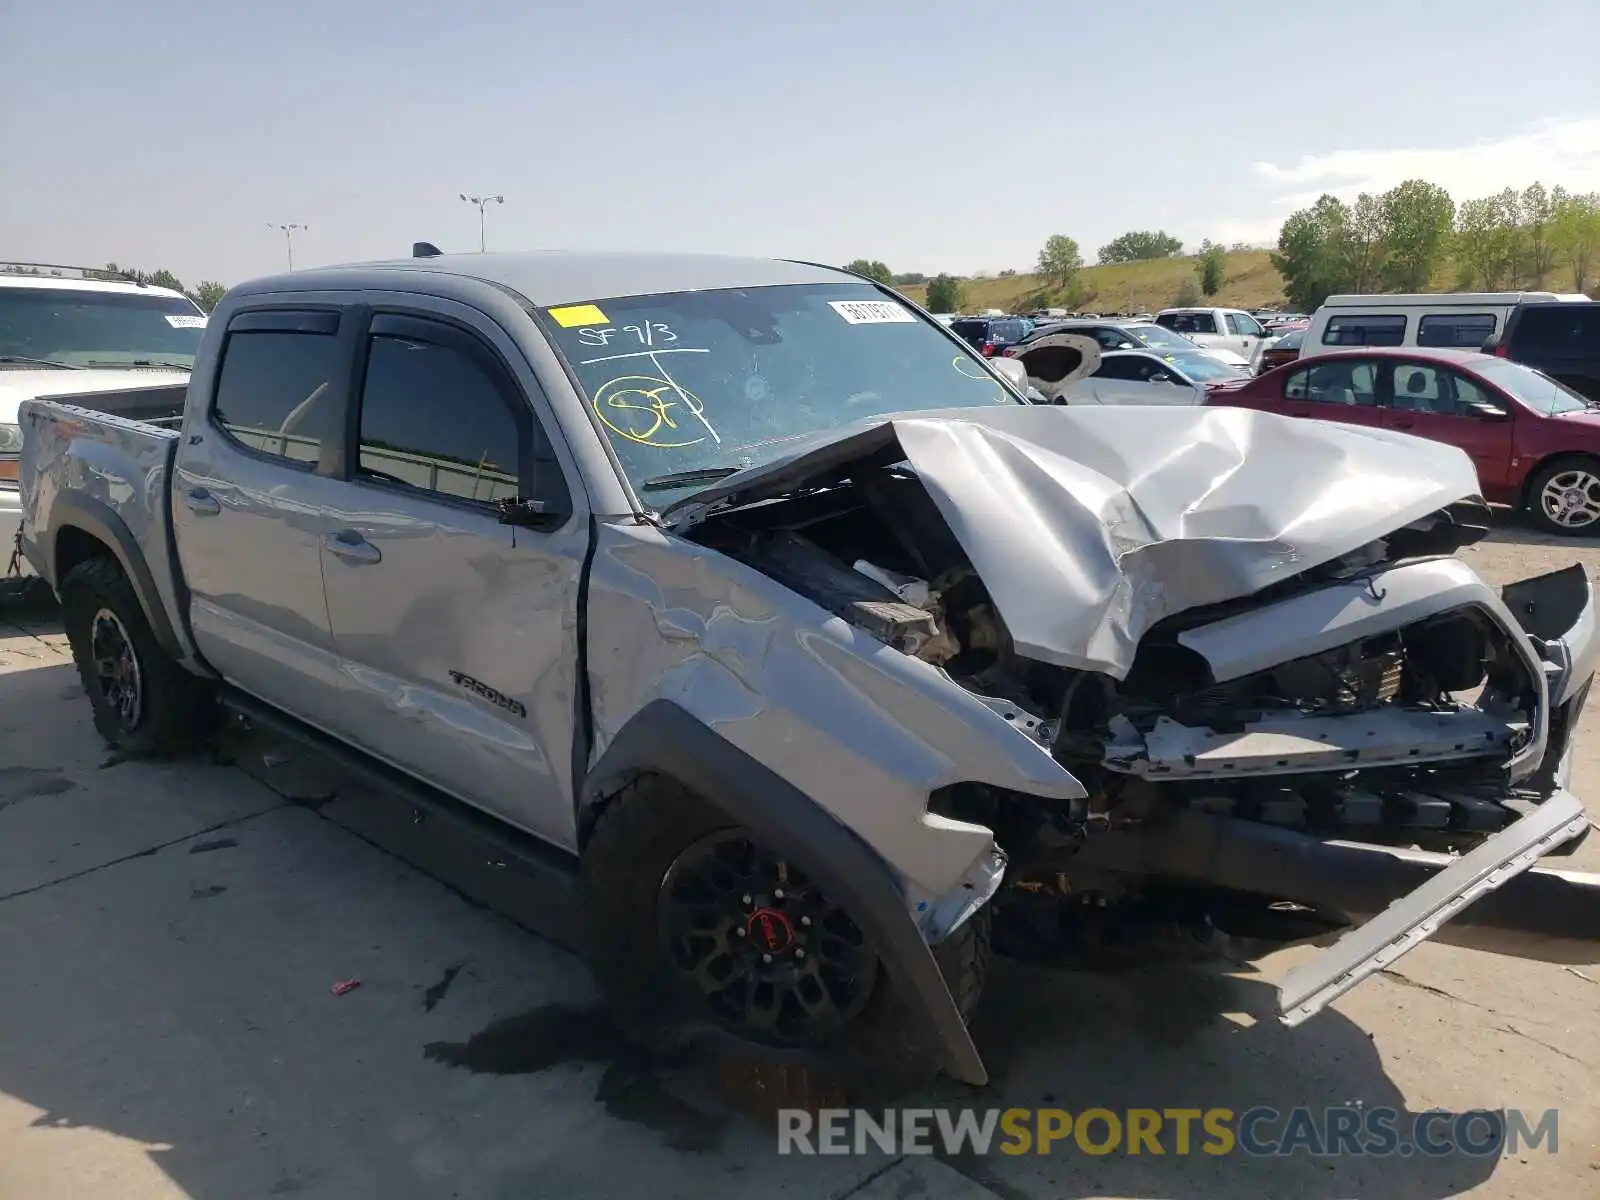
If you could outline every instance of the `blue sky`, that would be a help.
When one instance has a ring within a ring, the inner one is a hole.
[[[478,218],[458,192],[503,192],[489,216],[491,248],[582,247],[728,251],[839,262],[865,255],[906,271],[1027,269],[1050,233],[1073,235],[1087,255],[1124,229],[1163,227],[1185,239],[1271,241],[1283,216],[1324,189],[1351,194],[1420,173],[1465,198],[1534,179],[1600,190],[1600,5],[1594,0],[1266,3],[947,3],[943,0],[615,3],[236,0],[5,0],[0,5],[0,139],[7,167],[0,195],[0,257],[72,262],[118,261],[231,283],[283,267],[284,243],[267,222],[304,222],[296,265],[401,256],[417,238],[475,250]]]

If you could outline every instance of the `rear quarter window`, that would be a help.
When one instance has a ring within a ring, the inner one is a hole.
[[[1350,315],[1341,314],[1330,318],[1321,338],[1323,345],[1338,346],[1398,346],[1403,344],[1407,322],[1405,315],[1386,314]]]
[[[1422,315],[1419,323],[1416,342],[1420,346],[1478,349],[1497,331],[1497,319],[1493,313],[1433,314]]]

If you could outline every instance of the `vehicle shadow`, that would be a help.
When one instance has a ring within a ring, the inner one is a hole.
[[[1372,1035],[1332,1008],[1293,1030],[1282,1026],[1275,1017],[1275,989],[1252,972],[1195,967],[1167,967],[1094,975],[1001,963],[994,972],[973,1028],[992,1074],[991,1087],[966,1101],[984,1107],[1060,1107],[1076,1114],[1095,1107],[1123,1115],[1129,1109],[1229,1109],[1236,1115],[1262,1105],[1280,1112],[1308,1108],[1320,1121],[1326,1108],[1394,1109],[1398,1129],[1409,1129],[1406,1099],[1386,1073]],[[1164,1154],[1130,1153],[1125,1142],[1109,1153],[1089,1154],[1069,1138],[1049,1156],[993,1154],[952,1159],[950,1164],[1002,1196],[1182,1195],[1187,1197],[1294,1196],[1333,1198],[1378,1195],[1404,1200],[1453,1196],[1492,1176],[1497,1160],[1461,1154],[1443,1156],[1319,1157],[1303,1151],[1283,1156],[1253,1156],[1236,1147],[1227,1156],[1202,1152],[1199,1122],[1190,1154],[1177,1155],[1175,1131],[1169,1123],[1161,1135]],[[1259,1127],[1283,1132],[1282,1119]],[[1103,1123],[1090,1143],[1106,1137]]]
[[[152,847],[131,846],[111,864],[0,901],[0,955],[8,964],[0,1002],[0,1122],[13,1101],[30,1108],[29,1137],[99,1130],[132,1144],[128,1160],[159,1171],[193,1200],[259,1195],[516,1196],[748,1195],[754,1169],[785,1196],[841,1195],[877,1167],[856,1160],[780,1158],[772,1130],[740,1112],[709,1062],[656,1062],[626,1048],[598,1006],[578,959],[535,935],[512,871],[449,827],[416,826],[409,807],[372,794],[319,763],[277,781],[282,803],[255,817]],[[974,1027],[994,1080],[986,1090],[941,1083],[891,1101],[899,1106],[1108,1108],[1407,1107],[1367,1033],[1333,1010],[1291,1032],[1273,1021],[1271,989],[1258,979],[1187,968],[1089,975],[998,963]],[[1492,1158],[1340,1159],[1086,1154],[1065,1142],[1047,1156],[947,1157],[947,1164],[1001,1197],[1375,1195],[1424,1200],[1465,1192],[1494,1171]],[[71,667],[57,663],[0,674],[0,708],[16,748],[29,720],[44,726],[28,753],[42,763],[89,734],[80,714],[55,721],[77,686]],[[25,836],[27,813],[61,798],[30,791],[31,777],[0,773],[0,839]],[[141,764],[89,763],[79,746],[72,770],[111,786]],[[255,788],[244,775],[215,764],[169,767],[173,789],[206,772]],[[432,878],[511,921],[462,903],[395,859],[423,864]],[[350,975],[362,985],[346,997],[331,996],[329,982]],[[131,1176],[100,1194],[142,1194]]]

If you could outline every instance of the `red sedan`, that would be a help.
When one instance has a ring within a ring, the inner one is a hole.
[[[1545,375],[1523,365],[1477,352],[1437,348],[1389,348],[1363,347],[1303,357],[1251,379],[1210,385],[1207,402],[1396,430],[1458,446],[1474,460],[1485,499],[1526,508],[1542,527],[1561,534],[1600,533],[1600,406]]]

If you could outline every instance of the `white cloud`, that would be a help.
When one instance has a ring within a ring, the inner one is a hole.
[[[1256,163],[1257,175],[1281,191],[1274,204],[1288,212],[1307,206],[1326,191],[1349,201],[1361,192],[1380,193],[1409,178],[1424,178],[1445,188],[1458,202],[1488,195],[1510,186],[1520,189],[1537,180],[1549,187],[1559,184],[1573,191],[1600,190],[1600,117],[1546,120],[1522,133],[1456,148],[1336,151],[1328,154],[1304,156],[1295,166],[1282,167],[1269,163]]]

